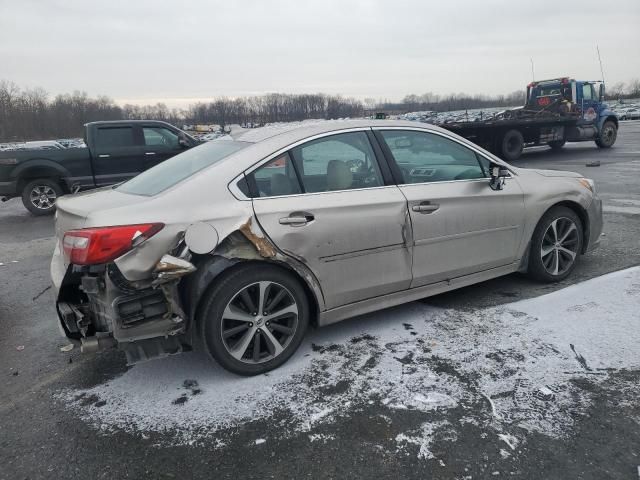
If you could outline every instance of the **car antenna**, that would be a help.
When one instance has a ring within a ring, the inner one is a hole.
[[[531,69],[532,77],[532,81],[535,81],[534,68],[534,63],[532,57],[530,57]]]
[[[597,44],[596,47],[599,62],[601,73],[602,83],[605,84],[605,81],[603,69],[599,47]]]

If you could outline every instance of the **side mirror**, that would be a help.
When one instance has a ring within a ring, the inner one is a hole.
[[[600,101],[604,101],[605,99],[605,87],[604,83],[601,83],[599,86],[599,99]]]
[[[511,175],[508,169],[502,166],[493,164],[490,168],[490,182],[489,184],[492,189],[498,191],[503,189],[505,184],[505,179]]]

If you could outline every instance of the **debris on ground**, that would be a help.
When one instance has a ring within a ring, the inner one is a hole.
[[[63,352],[68,352],[74,349],[74,345],[75,344],[71,343],[70,344],[60,347],[60,351]]]
[[[19,351],[23,351],[25,348],[25,346],[23,345],[18,345],[17,347],[16,345],[16,350]]]
[[[599,167],[601,164],[602,163],[598,160],[589,162],[585,163],[586,167]]]

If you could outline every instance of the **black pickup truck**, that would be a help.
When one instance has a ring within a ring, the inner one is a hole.
[[[110,121],[106,122],[94,122],[86,124],[84,138],[87,148],[73,148],[53,150],[17,150],[0,152],[0,198],[4,200],[21,195],[24,206],[35,215],[44,215],[54,212],[56,198],[67,193],[120,183],[199,143],[196,139],[167,123],[159,121]]]

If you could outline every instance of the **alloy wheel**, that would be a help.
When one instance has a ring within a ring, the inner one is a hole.
[[[543,237],[540,253],[543,265],[547,272],[552,275],[557,276],[561,275],[568,271],[572,266],[578,253],[579,243],[579,232],[577,227],[573,220],[565,217],[561,217],[552,221],[549,225]]]
[[[54,205],[57,197],[57,195],[53,188],[47,185],[37,185],[32,188],[30,194],[30,200],[33,206],[41,210],[47,210],[51,209]]]
[[[230,355],[240,362],[253,364],[262,363],[271,360],[281,354],[287,347],[291,341],[297,329],[299,312],[298,306],[291,292],[279,283],[268,281],[261,281],[247,286],[236,293],[226,306],[222,315],[222,325],[221,332],[223,344]]]

